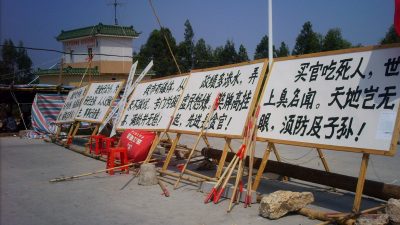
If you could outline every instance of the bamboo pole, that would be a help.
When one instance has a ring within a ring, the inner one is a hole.
[[[271,143],[269,143],[266,150],[265,149],[264,153],[260,166],[258,170],[253,184],[252,183],[252,187],[253,191],[256,191],[259,185],[261,178],[262,175],[268,162],[271,151],[271,145],[274,145]]]
[[[327,162],[321,149],[317,148],[317,150],[319,157],[321,160],[323,164],[324,168],[326,172],[330,172],[330,170]]]
[[[215,176],[216,178],[220,178],[221,176],[222,171],[226,160],[227,152],[228,154],[228,149],[230,146],[231,139],[225,139],[225,143],[223,151],[220,159],[219,160],[219,166],[218,164],[217,170]]]
[[[217,190],[219,186],[222,183],[223,179],[221,178],[225,177],[229,170],[228,168],[231,168],[234,163],[235,165],[238,158],[235,154],[233,161],[232,159],[231,161],[227,167],[227,168],[224,172],[221,177],[214,186],[211,190],[209,194],[207,195],[205,200],[204,203],[206,203],[210,201],[212,197],[216,195],[217,194]]]
[[[179,143],[179,138],[180,140],[181,135],[182,134],[178,133],[173,141],[173,142],[168,153],[162,168],[162,171],[166,171],[173,154],[174,154],[176,148],[178,143]]]
[[[145,164],[146,163],[151,159],[151,157],[153,154],[159,142],[160,138],[160,132],[156,132],[156,134],[155,139],[154,139],[149,151],[149,152],[145,160]]]
[[[361,202],[364,185],[365,183],[366,173],[368,165],[369,158],[369,154],[364,153],[362,159],[361,165],[360,167],[360,171],[357,184],[355,197],[352,211],[356,213],[358,213],[360,209]]]
[[[165,185],[161,180],[162,179],[157,178],[158,182],[158,183],[160,187],[163,192],[164,196],[169,197],[170,195],[168,190]]]
[[[92,172],[86,173],[81,174],[67,177],[56,178],[49,181],[50,182],[52,183],[57,182],[65,181],[74,179],[78,178],[92,175],[104,172],[107,172],[111,170],[118,169],[125,167],[127,167],[140,163],[130,163],[122,166],[114,167],[106,169],[104,169]]]

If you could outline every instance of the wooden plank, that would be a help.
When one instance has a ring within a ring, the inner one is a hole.
[[[156,132],[156,134],[155,139],[154,139],[148,154],[146,158],[144,163],[148,163],[152,156],[159,143],[160,139],[160,132]]]
[[[330,172],[330,170],[326,160],[323,153],[321,149],[317,148],[317,151],[320,158],[323,164],[324,168],[326,172]]]
[[[165,161],[162,168],[162,171],[166,171],[167,169],[173,154],[174,154],[177,144],[178,145],[181,135],[182,134],[177,134],[171,146]]]
[[[266,167],[267,163],[269,159],[269,156],[271,152],[271,146],[269,143],[268,146],[266,150],[265,149],[263,157],[262,159],[258,170],[252,186],[253,191],[256,191],[259,185],[261,178],[262,175]],[[256,167],[256,159],[255,157],[254,162],[253,167]]]
[[[366,173],[368,165],[369,158],[369,154],[365,154],[364,152],[362,159],[359,176],[358,179],[356,190],[356,194],[355,197],[352,211],[356,213],[358,213],[360,210],[361,201],[364,187],[365,183]]]
[[[220,178],[222,171],[223,170],[226,159],[226,158],[231,141],[229,138],[225,140],[225,143],[223,151],[221,156],[219,160],[219,162],[215,176],[216,178]]]

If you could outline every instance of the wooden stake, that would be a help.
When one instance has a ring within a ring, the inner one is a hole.
[[[248,150],[252,148],[255,143],[253,140],[254,131],[257,129],[256,126],[258,116],[259,112],[259,108],[258,106],[256,111],[255,116],[254,116],[247,120],[248,121],[247,126],[247,135],[244,140],[245,147],[244,152],[243,158],[241,158],[239,163],[238,170],[234,187],[229,205],[227,212],[230,212],[233,206],[233,203],[236,197],[236,201],[239,202],[240,196],[235,196],[237,195],[237,189],[241,180],[243,174],[245,163],[244,163],[246,159]]]
[[[364,152],[362,159],[357,185],[356,190],[354,202],[352,211],[356,213],[358,213],[360,210],[361,201],[362,197],[363,190],[365,181],[369,158],[369,154],[365,153]]]
[[[95,127],[95,128],[92,133],[92,136],[97,134],[98,130],[99,130],[100,124],[97,124]]]
[[[160,187],[163,192],[163,194],[167,197],[171,196],[170,195],[168,190],[162,181],[158,178],[157,177],[158,183]]]
[[[280,156],[280,155],[276,148],[275,144],[272,144],[271,146],[274,153],[278,162],[282,162]],[[286,176],[284,176],[283,179],[284,181],[288,181],[290,179]]]
[[[77,122],[77,123],[71,137],[71,139],[73,139],[78,131],[80,126],[80,122]]]
[[[162,171],[166,171],[168,167],[169,163],[171,160],[172,156],[174,153],[177,145],[178,145],[180,137],[181,139],[181,135],[182,134],[178,133],[175,138],[174,141],[173,141],[168,153],[167,158],[166,158],[162,168]]]
[[[245,207],[250,206],[252,201],[251,197],[252,195],[252,184],[253,168],[255,152],[256,140],[258,128],[255,123],[254,130],[254,131],[251,148],[249,152],[249,167],[248,174],[247,191],[247,195],[245,201]]]
[[[131,163],[121,166],[105,169],[100,170],[93,172],[85,173],[73,176],[57,178],[50,180],[51,183],[63,181],[70,180],[77,178],[88,176],[100,173],[105,172],[112,170],[118,169],[131,166],[133,165],[143,163],[141,162],[137,163]]]
[[[209,142],[207,137],[206,136],[202,136],[205,143],[208,148],[212,147],[211,146]]]
[[[154,139],[148,154],[145,160],[145,163],[147,163],[151,158],[160,140],[160,132],[156,132],[156,134],[155,139]]]
[[[173,116],[171,116],[170,119],[169,123],[165,129],[164,130],[162,134],[162,136],[160,132],[157,132],[156,137],[156,138],[153,142],[152,146],[147,156],[146,160],[149,160],[152,156],[156,148],[164,136],[165,135],[167,135],[169,142],[170,140],[170,136],[169,138],[168,132],[173,121]],[[175,108],[175,112],[177,109],[178,108]]]
[[[62,124],[58,124],[57,127],[56,136],[55,134],[55,138],[57,141],[61,132]]]
[[[212,197],[216,195],[217,194],[217,190],[220,184],[223,182],[224,178],[228,173],[228,172],[232,166],[233,168],[235,164],[236,165],[238,159],[239,158],[235,155],[220,178],[214,186],[206,198],[204,202],[206,203],[210,201]]]
[[[181,176],[184,174],[188,164],[195,151],[195,149],[196,149],[198,145],[202,135],[203,135],[203,128],[201,133],[200,131],[200,134],[199,134],[193,147],[191,150],[186,162],[183,167],[179,177],[178,178],[174,186],[174,188],[175,190],[178,186],[180,182]]]
[[[268,143],[268,145],[265,151],[259,168],[253,184],[252,183],[252,187],[253,191],[256,191],[258,187],[263,173],[268,162],[272,147],[270,146],[274,144],[272,143]]]
[[[220,178],[221,176],[222,171],[225,163],[227,154],[228,152],[228,148],[230,147],[231,139],[226,139],[223,151],[221,157],[219,161],[219,166],[218,164],[217,170],[215,176],[216,178]]]
[[[222,185],[219,190],[214,197],[214,203],[217,204],[221,196],[224,191],[224,190],[232,175],[233,171],[234,171],[237,164],[240,159],[238,158],[240,157],[237,157],[232,161],[233,163],[231,167],[226,169],[226,171],[228,171],[227,175],[220,178],[222,179],[219,180],[224,180],[222,184]],[[233,195],[232,193],[232,197],[233,199]],[[240,162],[242,162],[241,160]]]
[[[193,183],[197,183],[205,181],[204,179],[197,179],[192,176],[182,176],[181,178],[182,180],[186,180]],[[164,174],[172,177],[178,177],[181,175],[178,173],[176,173],[166,170],[167,171],[157,170],[160,174]]]
[[[326,172],[330,172],[330,170],[328,166],[327,162],[322,151],[320,150],[322,149],[317,148],[317,151],[320,158],[322,162]]]

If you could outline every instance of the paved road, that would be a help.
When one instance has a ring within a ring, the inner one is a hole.
[[[258,216],[258,204],[246,209],[239,205],[230,213],[226,213],[228,201],[224,201],[217,205],[211,204],[203,205],[204,194],[197,191],[196,187],[188,185],[173,191],[171,185],[167,185],[172,197],[167,198],[162,196],[159,186],[144,187],[137,184],[137,180],[132,180],[132,175],[121,175],[109,176],[105,174],[70,181],[51,184],[49,180],[63,175],[68,176],[105,168],[105,163],[84,156],[50,143],[46,143],[40,140],[29,140],[12,137],[0,138],[1,168],[0,224],[4,225],[25,224],[29,225],[36,224],[44,225],[65,224],[189,224],[197,225],[204,224],[313,224],[320,223],[298,215],[290,215],[275,221],[268,220]],[[262,192],[270,192],[280,189],[302,191],[312,191],[315,195],[317,200],[311,207],[345,211],[350,209],[353,201],[353,195],[346,193],[331,193],[318,187],[300,185],[294,182],[284,183],[270,180],[262,183]],[[363,207],[375,206],[378,202],[366,198],[363,202]],[[375,167],[380,168],[378,159]]]

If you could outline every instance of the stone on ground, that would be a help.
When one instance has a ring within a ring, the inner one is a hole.
[[[156,169],[154,164],[142,164],[140,167],[140,172],[138,182],[139,186],[140,185],[148,186],[157,184],[158,182],[156,174],[157,175]]]
[[[360,215],[357,219],[355,224],[358,225],[385,225],[389,223],[389,216],[386,214],[366,214],[364,215]]]
[[[389,216],[391,222],[395,225],[400,225],[400,199],[396,199],[390,198],[387,205],[386,211]]]
[[[264,217],[271,219],[277,219],[285,215],[290,212],[297,211],[306,206],[314,201],[314,195],[310,192],[301,192],[281,191],[277,191],[267,196],[263,197],[260,203],[259,214]]]

